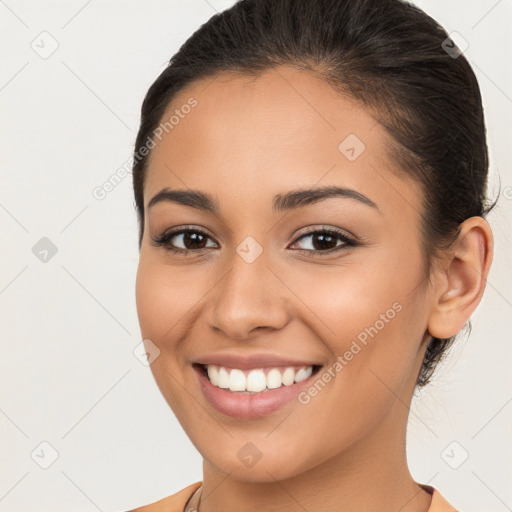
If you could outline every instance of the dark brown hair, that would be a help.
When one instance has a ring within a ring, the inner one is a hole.
[[[486,200],[488,157],[482,102],[477,80],[468,62],[438,23],[418,8],[402,0],[239,0],[233,7],[213,16],[189,37],[149,89],[142,104],[140,126],[134,149],[133,183],[139,226],[139,250],[142,243],[144,224],[143,190],[149,154],[142,156],[141,150],[161,122],[164,111],[176,94],[194,81],[228,71],[254,76],[275,66],[288,65],[313,73],[342,93],[349,95],[373,111],[392,138],[391,154],[397,163],[397,171],[410,176],[421,185],[424,200],[417,207],[422,219],[421,225],[426,278],[430,276],[432,259],[458,237],[460,224],[469,217],[486,215],[494,205],[489,205]],[[424,386],[430,379],[435,368],[455,340],[456,336],[447,339],[431,338],[417,382],[417,386]]]

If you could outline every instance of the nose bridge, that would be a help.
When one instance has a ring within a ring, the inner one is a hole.
[[[251,331],[257,327],[283,328],[287,320],[286,291],[269,268],[271,264],[268,251],[252,237],[247,237],[236,247],[227,263],[228,272],[225,276],[216,286],[216,292],[212,298],[210,316],[211,326],[222,330],[231,337],[241,339],[249,335]]]

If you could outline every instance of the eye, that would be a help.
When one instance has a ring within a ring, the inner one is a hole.
[[[178,253],[188,254],[212,247],[212,245],[208,245],[208,240],[212,240],[205,232],[196,228],[185,227],[165,232],[157,237],[153,238],[154,245],[163,247],[167,250]],[[216,246],[214,242],[213,246]]]
[[[309,240],[307,243],[303,244],[307,248],[299,250],[302,253],[315,256],[329,254],[358,245],[357,242],[342,232],[331,227],[330,229],[318,229],[310,231],[308,233],[301,235],[293,245],[294,245],[303,240]]]
[[[214,247],[218,246],[209,235],[200,229],[192,227],[183,227],[176,229],[167,231],[153,238],[154,245],[163,247],[167,250],[173,252],[188,255],[199,252]],[[304,254],[316,256],[328,254],[359,245],[357,242],[339,230],[331,228],[329,229],[316,229],[303,234],[297,239],[291,247],[304,240],[309,240],[309,242],[304,244],[307,248],[298,250]]]

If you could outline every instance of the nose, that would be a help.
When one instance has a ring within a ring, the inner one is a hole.
[[[262,330],[272,331],[276,329],[282,329],[288,322],[291,308],[289,303],[291,294],[287,288],[277,276],[278,272],[270,267],[268,259],[264,251],[256,260],[249,263],[235,252],[229,262],[229,268],[214,288],[204,312],[205,318],[210,327],[215,330],[220,330],[224,335],[236,340],[246,340],[255,334],[261,334]]]

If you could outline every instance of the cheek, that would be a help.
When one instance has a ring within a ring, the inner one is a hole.
[[[332,361],[318,376],[301,400],[304,407],[295,418],[302,418],[300,430],[304,435],[303,441],[309,443],[317,439],[316,456],[319,460],[345,448],[377,426],[395,406],[402,407],[396,396],[401,396],[405,385],[410,379],[416,365],[418,346],[421,339],[421,297],[411,293],[414,280],[412,275],[404,275],[401,281],[379,268],[372,272],[359,272],[353,267],[352,271],[334,272],[326,279],[318,279],[302,283],[298,293],[302,293],[311,311],[309,315],[311,324],[315,323],[316,333],[332,353]],[[294,448],[283,443],[282,449],[292,452]],[[283,432],[292,425],[281,426]],[[298,434],[294,433],[290,439],[296,439]]]
[[[339,353],[347,349],[346,342],[350,339],[358,339],[363,343],[377,335],[385,336],[404,320],[404,311],[410,312],[415,300],[414,289],[420,279],[419,273],[412,270],[412,262],[402,270],[395,268],[397,262],[392,260],[387,262],[383,259],[371,263],[357,264],[336,268],[322,267],[294,274],[294,292],[310,310],[308,316],[317,318],[323,326],[321,330],[323,340]]]
[[[153,343],[147,351],[156,350],[152,347],[156,346],[159,352],[157,357],[152,361],[150,368],[156,383],[165,399],[173,411],[184,411],[187,407],[180,389],[183,385],[183,377],[180,373],[182,366],[176,358],[177,351],[175,349],[179,342],[183,328],[181,320],[186,317],[188,307],[182,299],[186,294],[187,287],[184,281],[183,272],[177,272],[145,255],[141,254],[137,271],[135,290],[137,311],[142,338]]]
[[[151,339],[158,344],[166,344],[171,343],[178,338],[180,333],[189,321],[188,314],[201,296],[193,284],[194,280],[193,272],[182,269],[177,269],[141,256],[136,277],[136,304],[140,327],[143,336]]]
[[[136,277],[136,304],[140,328],[143,339],[149,339],[159,350],[158,356],[151,364],[150,368],[157,384],[171,408],[176,411],[188,410],[192,405],[187,394],[182,393],[183,387],[191,377],[187,363],[188,347],[185,342],[190,331],[197,322],[198,306],[207,294],[209,287],[208,282],[205,278],[205,272],[185,267],[172,267],[146,254],[141,254]]]
[[[139,262],[136,279],[136,305],[140,327],[143,338],[149,338],[154,342],[158,343],[163,329],[164,311],[170,311],[168,302],[171,295],[164,292],[165,287],[159,278],[159,273],[150,265],[145,263],[142,257]]]
[[[339,362],[331,371],[337,376],[332,379],[333,386],[342,401],[357,409],[364,400],[376,402],[381,401],[377,408],[381,408],[384,399],[393,397],[391,390],[398,392],[415,370],[419,346],[426,324],[424,312],[425,306],[418,284],[421,280],[420,254],[408,261],[408,265],[398,257],[377,259],[371,264],[343,268],[320,275],[311,273],[297,285],[297,295],[307,298],[306,303],[312,313],[308,315],[317,334],[332,353],[333,362]]]

